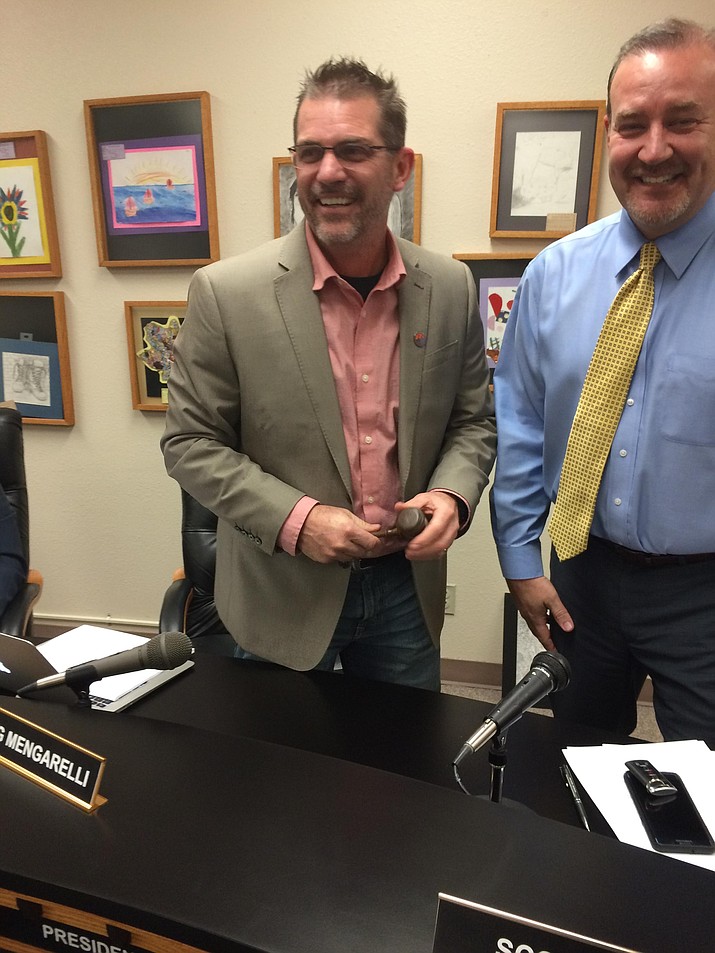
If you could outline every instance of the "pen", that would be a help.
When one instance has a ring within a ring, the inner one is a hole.
[[[570,768],[567,764],[561,764],[560,769],[563,780],[570,793],[580,820],[584,828],[590,832],[590,827],[585,809],[573,774]]]

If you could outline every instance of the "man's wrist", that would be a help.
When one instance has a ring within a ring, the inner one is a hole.
[[[432,492],[437,492],[445,494],[451,497],[455,502],[457,506],[457,513],[459,525],[459,532],[463,531],[469,523],[471,512],[470,508],[466,500],[454,491],[444,488],[433,488]]]

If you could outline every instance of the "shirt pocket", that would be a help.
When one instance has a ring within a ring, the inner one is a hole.
[[[699,446],[715,446],[715,359],[699,357],[692,355],[671,355],[668,361],[664,384],[657,397],[660,408],[660,432],[665,439],[679,444]]]

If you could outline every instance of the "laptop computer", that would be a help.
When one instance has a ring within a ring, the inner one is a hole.
[[[85,625],[44,642],[37,646],[27,640],[0,633],[0,693],[12,695],[25,686],[47,676],[54,675],[71,667],[141,645],[147,638],[93,626]],[[147,669],[104,678],[91,683],[89,696],[92,709],[108,711],[121,711],[145,695],[193,666],[194,662],[190,660],[175,668],[166,670]],[[66,685],[36,691],[27,697],[73,704],[77,703],[77,694]]]
[[[23,687],[41,678],[56,674],[56,670],[38,651],[35,645],[26,640],[5,634],[0,633],[0,694],[13,695]],[[55,701],[73,704],[77,702],[77,694],[72,690],[64,685],[44,691],[44,698],[49,701]]]

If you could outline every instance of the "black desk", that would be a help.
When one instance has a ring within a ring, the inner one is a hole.
[[[202,728],[229,736],[259,739],[351,761],[458,790],[451,765],[454,756],[490,710],[490,705],[464,698],[318,672],[297,673],[263,663],[234,661],[224,658],[202,655],[186,683],[151,694],[130,709],[131,714]],[[628,740],[619,736],[530,714],[509,731],[504,796],[522,802],[541,815],[579,826],[578,818],[558,772],[563,747],[573,744],[587,745]],[[461,764],[461,776],[470,793],[487,796],[489,789],[488,747]],[[589,815],[597,832],[612,833],[595,807],[588,801]]]
[[[450,760],[489,708],[470,700],[316,674],[304,675],[199,656],[195,669],[122,715],[78,711],[27,699],[2,699],[2,706],[108,757],[102,792],[109,800],[95,815],[87,816],[6,770],[0,772],[0,906],[15,892],[73,909],[171,939],[170,945],[156,946],[140,934],[142,949],[183,950],[181,943],[213,953],[255,950],[298,953],[430,953],[438,891],[473,899],[649,953],[712,949],[715,932],[715,876],[690,865],[657,856],[550,819],[463,795],[451,777]],[[512,729],[506,793],[571,822],[574,810],[555,775],[560,745],[603,740],[584,730],[530,714]],[[488,775],[479,753],[471,759],[464,779],[485,789]]]

